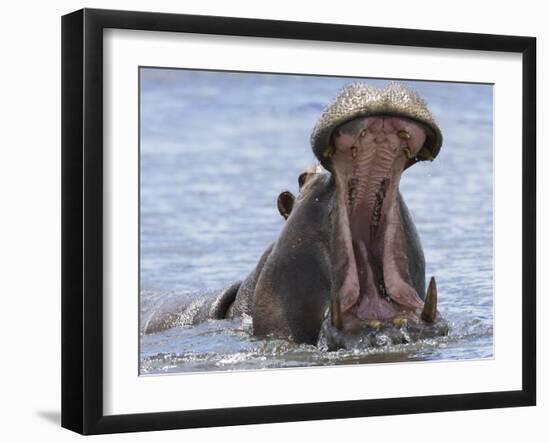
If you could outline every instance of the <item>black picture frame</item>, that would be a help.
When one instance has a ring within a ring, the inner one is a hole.
[[[386,28],[158,13],[83,9],[64,16],[62,20],[62,426],[83,434],[95,434],[310,420],[524,406],[536,405],[536,38],[526,37]],[[522,389],[516,391],[468,393],[464,394],[263,406],[105,416],[103,410],[103,197],[103,31],[108,28],[320,41],[505,52],[521,54],[523,71],[522,176]]]

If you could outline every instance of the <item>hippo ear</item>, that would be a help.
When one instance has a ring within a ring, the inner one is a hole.
[[[316,174],[316,172],[311,170],[312,169],[308,169],[300,174],[298,178],[299,190],[301,190],[306,183]]]
[[[308,175],[308,172],[306,171],[302,173],[301,173],[298,178],[299,189],[301,189],[305,183],[307,179]]]
[[[286,220],[289,216],[293,208],[295,199],[294,195],[290,191],[285,191],[278,195],[277,206],[280,213],[284,218]]]
[[[311,179],[318,174],[322,173],[325,171],[320,163],[319,164],[313,165],[309,167],[298,176],[298,180],[299,188],[300,191],[307,182]]]

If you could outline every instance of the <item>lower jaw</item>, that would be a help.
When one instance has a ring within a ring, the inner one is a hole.
[[[408,270],[405,263],[395,266],[389,266],[387,262],[398,262],[400,257],[404,257],[406,246],[401,227],[395,225],[399,219],[398,184],[398,177],[392,177],[396,179],[388,182],[382,199],[378,190],[371,206],[356,201],[348,210],[349,224],[351,239],[351,250],[347,255],[355,261],[355,271],[359,292],[355,304],[343,307],[341,318],[342,330],[349,331],[364,329],[365,325],[377,327],[381,325],[400,325],[419,322],[421,313],[420,306],[415,305],[419,294],[417,294],[408,278]],[[415,295],[406,297],[402,294],[396,294],[396,288],[405,287]],[[354,272],[352,267],[349,272]]]
[[[322,349],[330,351],[335,351],[339,349],[380,348],[395,345],[401,345],[428,339],[447,336],[449,332],[449,327],[447,322],[443,318],[438,318],[434,323],[416,322],[408,322],[404,324],[396,324],[392,322],[386,322],[375,325],[363,323],[360,329],[347,330],[335,328],[327,317],[322,325],[318,340],[317,346]]]

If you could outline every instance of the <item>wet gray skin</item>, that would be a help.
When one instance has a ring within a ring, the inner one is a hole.
[[[431,278],[426,291],[425,261],[422,247],[409,211],[399,191],[399,180],[404,170],[419,161],[435,159],[442,144],[441,133],[423,101],[414,91],[395,83],[383,89],[354,83],[343,89],[322,114],[312,134],[312,148],[320,163],[299,175],[300,192],[296,198],[288,191],[279,195],[277,206],[286,222],[277,240],[268,247],[255,268],[245,280],[232,285],[213,297],[202,298],[187,306],[164,306],[154,312],[144,323],[144,332],[154,332],[173,325],[173,320],[183,312],[189,323],[196,323],[209,318],[231,318],[247,315],[251,317],[254,335],[284,338],[295,342],[313,344],[329,350],[359,346],[380,346],[448,334],[448,326],[437,310],[437,289],[435,279]]]

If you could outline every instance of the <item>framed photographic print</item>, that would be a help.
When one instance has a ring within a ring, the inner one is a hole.
[[[63,163],[62,426],[84,434],[107,433],[535,405],[536,378],[535,55],[535,38],[234,18],[84,9],[62,17],[62,159]]]

